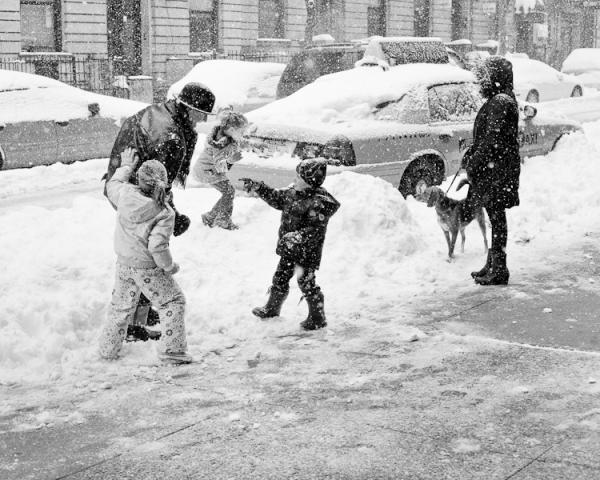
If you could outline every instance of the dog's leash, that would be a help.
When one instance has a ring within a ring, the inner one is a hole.
[[[448,188],[445,193],[447,195],[449,191],[457,177],[460,172],[461,169],[459,167],[459,169],[456,173],[451,182]]]

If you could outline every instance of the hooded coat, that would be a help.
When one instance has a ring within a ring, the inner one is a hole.
[[[150,268],[159,267],[168,271],[172,266],[173,262],[169,247],[169,241],[174,229],[175,214],[172,208],[168,205],[161,207],[150,197],[143,194],[138,186],[130,184],[128,180],[132,170],[131,166],[125,166],[117,169],[115,173],[107,183],[107,197],[117,208],[117,221],[114,238],[114,248],[118,258],[118,262],[122,265],[138,268]]]
[[[473,133],[473,143],[464,160],[470,183],[469,197],[472,202],[490,209],[505,209],[520,205],[518,192],[521,160],[519,153],[518,128],[519,114],[518,106],[513,90],[512,64],[503,57],[494,56],[488,58],[477,74],[483,96],[487,99],[476,116]]]
[[[325,236],[329,219],[338,209],[340,205],[338,201],[322,187],[297,190],[292,187],[281,189],[273,189],[261,181],[255,193],[272,207],[282,211],[276,253],[303,267],[318,269],[320,265]]]
[[[126,148],[131,147],[136,149],[140,157],[140,164],[147,160],[156,159],[166,167],[169,187],[177,179],[183,184],[189,172],[192,154],[197,140],[197,135],[187,119],[178,110],[175,101],[171,100],[164,103],[151,105],[125,120],[118,134],[112,149],[106,178],[109,180],[121,163],[120,155]],[[137,169],[131,172],[130,183],[136,183],[135,176]]]

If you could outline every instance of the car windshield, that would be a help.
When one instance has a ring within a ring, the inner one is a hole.
[[[475,83],[452,83],[432,86],[428,88],[422,87],[413,89],[396,101],[379,104],[373,115],[376,120],[397,122],[411,124],[417,124],[445,122],[456,122],[473,121],[483,101]]]
[[[453,83],[433,86],[428,89],[429,111],[432,122],[454,122],[473,121],[482,103],[482,99],[475,84],[471,83]]]

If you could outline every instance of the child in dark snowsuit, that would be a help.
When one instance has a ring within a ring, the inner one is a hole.
[[[326,174],[326,164],[324,160],[310,159],[299,163],[296,169],[297,175],[292,186],[282,189],[274,189],[261,182],[257,182],[247,178],[242,179],[246,192],[254,192],[271,206],[282,211],[281,223],[276,253],[281,257],[270,288],[270,296],[265,306],[254,308],[252,313],[261,318],[277,317],[289,291],[289,282],[297,270],[299,286],[308,304],[309,312],[307,319],[300,324],[304,330],[314,330],[327,326],[324,310],[324,297],[319,286],[315,282],[315,273],[320,264],[327,226],[330,217],[336,212],[340,205],[337,200],[322,187]]]
[[[210,227],[216,226],[233,231],[238,228],[232,221],[233,202],[235,195],[235,190],[226,174],[233,164],[241,159],[241,154],[239,144],[248,125],[248,121],[244,115],[228,109],[218,115],[220,122],[207,137],[205,145],[194,167],[194,175],[200,180],[211,185],[221,193],[221,197],[209,212],[202,214],[202,220],[204,224]]]

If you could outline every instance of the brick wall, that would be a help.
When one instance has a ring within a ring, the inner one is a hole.
[[[15,54],[19,53],[21,49],[20,40],[20,0],[0,0],[0,55]]]
[[[164,82],[166,77],[166,59],[171,56],[184,56],[188,54],[189,50],[189,5],[187,0],[152,0],[152,8],[150,13],[151,19],[151,40],[152,74],[157,82]]]
[[[410,36],[414,35],[414,4],[413,0],[388,0],[387,31],[387,36]]]
[[[107,13],[106,0],[62,0],[62,50],[68,52],[76,54],[107,54]]]

